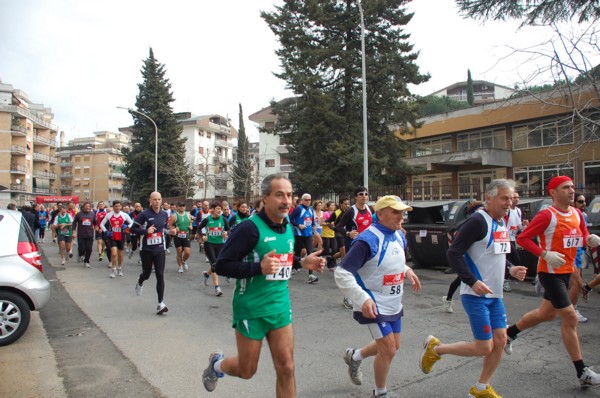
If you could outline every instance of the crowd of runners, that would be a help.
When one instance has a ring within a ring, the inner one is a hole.
[[[296,397],[294,371],[292,315],[287,282],[301,267],[309,270],[307,284],[318,284],[318,273],[327,268],[333,271],[343,305],[353,311],[354,320],[368,329],[373,339],[360,349],[345,348],[342,356],[352,383],[362,385],[361,363],[368,357],[373,357],[375,384],[372,397],[385,398],[392,396],[386,386],[389,369],[400,344],[403,310],[404,281],[408,280],[416,293],[421,289],[419,278],[408,265],[405,254],[407,243],[402,226],[405,213],[413,209],[395,195],[382,196],[370,207],[367,187],[357,187],[352,198],[341,197],[338,203],[315,200],[307,192],[298,197],[293,196],[291,182],[282,175],[269,175],[261,184],[262,199],[255,204],[199,201],[189,210],[184,202],[164,203],[159,192],[150,194],[148,209],[143,209],[140,203],[98,202],[95,208],[87,201],[79,208],[73,203],[58,203],[49,210],[41,206],[22,209],[39,242],[56,241],[63,266],[73,258],[89,269],[94,246],[101,264],[106,259],[110,278],[123,277],[123,258],[138,256],[141,269],[134,293],[141,296],[145,282],[155,273],[158,302],[156,313],[163,314],[169,310],[164,301],[164,274],[166,254],[175,255],[179,273],[188,271],[193,241],[207,264],[202,276],[206,285],[212,282],[216,296],[222,296],[219,276],[235,280],[232,325],[236,334],[237,353],[227,356],[219,349],[212,353],[202,378],[205,389],[212,392],[224,375],[250,379],[257,370],[262,341],[267,338],[277,376],[276,397]],[[504,353],[511,354],[518,335],[524,330],[557,317],[561,319],[561,336],[582,387],[600,386],[600,376],[584,363],[577,334],[577,323],[588,321],[575,308],[579,296],[586,300],[591,289],[600,283],[600,277],[585,283],[581,272],[583,251],[600,246],[600,237],[589,233],[586,226],[585,196],[576,194],[570,177],[560,176],[549,181],[547,190],[554,203],[531,220],[522,220],[514,181],[502,179],[492,181],[487,187],[484,202],[473,202],[466,221],[458,227],[446,257],[459,276],[442,299],[443,309],[452,313],[454,291],[458,289],[473,332],[473,341],[444,344],[432,335],[427,336],[419,365],[424,373],[430,373],[434,364],[447,355],[483,357],[482,372],[469,391],[470,397],[500,397],[489,383]],[[502,291],[510,291],[509,277],[523,281],[528,268],[519,265],[516,243],[539,258],[537,288],[544,293],[540,307],[529,312],[513,325],[507,325]],[[73,253],[73,240],[77,241],[77,253]]]

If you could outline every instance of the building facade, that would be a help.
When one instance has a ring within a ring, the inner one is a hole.
[[[96,204],[99,200],[109,204],[116,200],[125,200],[130,196],[123,189],[126,176],[123,172],[124,160],[122,153],[122,148],[129,146],[130,138],[128,134],[121,132],[98,131],[91,137],[76,138],[70,141],[67,146],[63,146],[57,151],[60,158],[60,171],[59,188],[61,196],[77,196],[80,202],[91,201]]]
[[[26,93],[0,81],[0,151],[2,155],[0,159],[0,207],[4,208],[10,203],[14,203],[20,206],[35,201],[36,196],[56,195],[57,169],[58,127],[53,124],[53,114],[51,109],[40,104],[36,104],[30,101]]]
[[[516,92],[514,89],[487,81],[479,80],[474,80],[472,84],[473,90],[474,105],[488,103],[508,98]],[[435,92],[429,95],[440,97],[446,96],[453,100],[463,102],[467,102],[467,81],[458,82]]]
[[[526,96],[505,100],[429,117],[422,119],[423,125],[409,138],[401,136],[409,142],[410,151],[405,161],[419,172],[408,178],[406,194],[408,200],[426,200],[460,198],[482,199],[486,184],[496,178],[514,178],[523,196],[545,196],[549,179],[558,174],[570,175],[574,180],[578,190],[590,196],[600,193],[600,106],[597,93],[591,87],[574,91],[572,96],[565,96],[563,92],[553,91],[534,96]]]
[[[195,189],[193,197],[197,199],[212,198],[223,200],[233,198],[233,181],[231,175],[231,169],[233,165],[233,147],[238,135],[236,130],[230,123],[228,118],[216,114],[200,116],[195,116],[187,112],[175,114],[179,124],[183,127],[182,136],[186,138],[186,152],[185,156],[196,174]]]

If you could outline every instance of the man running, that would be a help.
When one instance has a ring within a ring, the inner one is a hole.
[[[113,210],[105,216],[100,225],[107,238],[107,249],[110,250],[111,256],[111,266],[112,270],[110,275],[111,279],[117,276],[123,276],[122,268],[125,239],[124,229],[129,227],[134,224],[129,215],[121,211],[121,205],[120,201],[116,200],[112,203]],[[110,230],[106,228],[107,224],[110,228]]]
[[[65,265],[66,258],[72,247],[72,230],[73,218],[67,211],[66,206],[62,205],[59,208],[59,212],[54,219],[53,225],[53,229],[56,233],[61,259],[61,265]]]
[[[189,268],[187,261],[190,255],[191,247],[190,233],[192,229],[192,219],[189,213],[186,211],[184,202],[178,202],[176,211],[171,214],[170,221],[171,232],[174,236],[174,245],[176,249],[176,255],[178,266],[178,272],[183,273],[185,268],[186,272]]]
[[[132,258],[134,253],[137,249],[139,246],[140,238],[139,236],[132,233],[130,233],[131,243],[131,250],[128,255],[129,260],[130,259]],[[141,203],[137,202],[134,205],[134,210],[129,214],[131,219],[135,222],[137,218],[141,213],[143,210]],[[141,261],[139,261],[138,264],[141,265]]]
[[[363,359],[374,355],[374,366],[375,389],[372,394],[372,398],[388,398],[387,379],[392,360],[400,346],[400,338],[403,310],[404,279],[408,278],[414,292],[419,292],[421,285],[419,279],[412,269],[407,266],[405,257],[406,239],[401,231],[404,213],[413,209],[405,204],[397,196],[389,195],[379,199],[375,205],[378,220],[357,237],[349,252],[335,272],[335,282],[345,296],[352,298],[354,305],[354,318],[359,324],[367,326],[373,340],[361,349],[346,349],[343,356],[352,382],[358,385],[362,384],[362,373],[360,366]]]
[[[103,236],[103,230],[99,227],[107,213],[105,207],[104,201],[99,201],[97,207],[98,207],[95,213],[96,220],[95,221],[95,240],[97,241],[98,261],[102,261],[104,252],[106,247],[105,244],[105,240]]]
[[[88,202],[84,202],[82,211],[81,211],[76,214],[72,225],[74,230],[77,231],[78,253],[78,260],[79,262],[83,261],[86,268],[90,268],[90,258],[92,253],[94,238],[94,231],[96,219],[94,214],[91,209],[91,204]]]
[[[235,330],[237,345],[237,355],[224,357],[220,349],[210,355],[209,364],[203,375],[203,383],[208,392],[216,388],[218,380],[226,374],[246,379],[251,378],[256,372],[264,337],[268,342],[276,373],[276,398],[292,398],[296,396],[293,353],[294,343],[291,306],[288,288],[288,283],[292,267],[301,267],[322,272],[326,261],[318,256],[318,251],[301,259],[292,255],[294,238],[291,226],[287,221],[292,195],[291,182],[281,174],[271,174],[262,181],[261,190],[265,208],[245,222],[239,224],[228,239],[217,261],[216,270],[221,275],[237,278],[233,301],[233,326]]]
[[[204,247],[205,253],[209,261],[209,269],[203,272],[204,282],[205,286],[208,286],[208,282],[211,277],[214,285],[215,295],[219,297],[223,294],[220,288],[218,275],[215,271],[215,265],[218,257],[223,247],[229,229],[229,225],[222,213],[221,203],[215,201],[211,206],[211,215],[201,221],[198,227]],[[206,230],[206,235],[202,232]]]
[[[574,307],[570,301],[568,288],[571,275],[575,270],[574,262],[578,247],[597,247],[600,243],[600,236],[590,235],[581,212],[572,206],[575,192],[573,181],[567,176],[556,176],[550,180],[547,187],[553,202],[552,206],[540,211],[531,221],[528,226],[517,238],[517,244],[539,258],[538,267],[539,282],[545,288],[541,305],[536,309],[527,313],[507,330],[508,342],[505,350],[508,354],[512,353],[512,344],[520,332],[544,322],[554,320],[558,315],[561,319],[561,336],[565,347],[574,365],[581,387],[600,386],[600,375],[584,364],[577,331],[578,320]],[[539,238],[539,246],[532,239]]]
[[[167,212],[161,209],[161,204],[162,198],[160,192],[152,192],[150,196],[150,208],[143,210],[136,220],[131,229],[132,233],[142,236],[141,243],[140,254],[142,262],[142,272],[139,277],[135,289],[136,295],[140,296],[143,291],[143,285],[144,281],[148,280],[154,267],[157,282],[156,287],[158,302],[156,313],[160,315],[168,311],[168,308],[164,302],[164,291],[165,287],[164,278],[164,274],[166,254],[166,244],[165,235],[169,232],[168,227],[169,218]]]
[[[486,186],[485,206],[466,220],[455,237],[447,253],[448,262],[457,272],[461,280],[461,299],[469,320],[475,341],[443,344],[435,337],[430,335],[426,338],[419,364],[423,373],[429,374],[435,363],[447,354],[466,357],[483,357],[483,365],[478,380],[469,390],[469,397],[478,398],[493,398],[500,397],[490,385],[491,379],[502,358],[504,347],[506,343],[506,313],[503,301],[503,284],[506,267],[511,276],[523,281],[528,268],[521,266],[512,266],[505,256],[511,251],[509,233],[503,220],[510,207],[515,185],[514,181],[503,179],[495,179]]]
[[[307,255],[313,252],[313,236],[316,225],[315,220],[315,215],[311,203],[312,199],[310,194],[304,193],[300,203],[289,215],[289,219],[293,229],[295,241],[294,246],[294,252],[295,256],[302,257],[302,251],[305,250]],[[312,284],[318,282],[318,277],[309,270],[308,283]]]

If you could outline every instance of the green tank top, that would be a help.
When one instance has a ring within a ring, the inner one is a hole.
[[[72,236],[72,227],[70,215],[67,213],[63,216],[62,217],[59,212],[57,216],[57,224],[68,224],[68,226],[64,227],[59,230],[60,235],[69,237]]]
[[[175,225],[179,231],[178,233],[177,231],[176,237],[181,238],[188,239],[189,237],[189,232],[190,220],[189,216],[185,213],[182,215],[176,212],[176,220]]]
[[[223,244],[224,240],[222,234],[224,230],[225,225],[223,216],[221,214],[216,220],[209,214],[207,224],[205,228],[207,236],[207,242],[213,244]]]
[[[249,278],[237,280],[233,298],[233,314],[234,322],[246,319],[258,318],[292,311],[288,288],[288,281],[293,263],[294,238],[291,225],[287,223],[285,233],[279,234],[268,227],[258,215],[253,215],[248,219],[258,227],[259,239],[253,251],[246,257],[245,262],[249,263],[260,262],[265,255],[275,249],[277,254],[285,265],[274,275],[259,275]]]

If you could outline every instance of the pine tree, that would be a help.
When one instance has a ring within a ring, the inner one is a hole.
[[[169,79],[165,78],[166,71],[164,65],[158,62],[151,48],[148,57],[143,63],[142,72],[143,82],[138,84],[139,92],[136,98],[136,110],[148,116],[157,124],[158,132],[158,189],[164,197],[184,196],[189,185],[185,181],[195,178],[190,172],[185,155],[185,143],[186,139],[181,137],[182,128],[178,124],[170,104],[174,101]],[[125,161],[124,172],[128,177],[125,189],[134,195],[130,199],[147,203],[150,193],[154,191],[155,143],[155,130],[150,120],[134,112],[130,112],[134,120],[133,130],[130,149],[124,149]]]
[[[239,119],[238,142],[237,156],[235,162],[232,175],[234,186],[234,195],[237,197],[242,197],[246,200],[248,200],[252,192],[251,188],[252,184],[252,167],[249,156],[249,141],[245,131],[245,126],[244,126],[242,105],[239,103]]]
[[[357,0],[288,0],[273,12],[261,14],[282,45],[277,51],[284,71],[278,74],[297,95],[296,99],[271,103],[278,120],[275,131],[289,148],[289,159],[294,168],[292,177],[297,189],[316,192],[323,190],[350,190],[363,182],[362,103],[360,17]],[[404,145],[395,132],[404,132],[417,125],[418,109],[416,98],[408,89],[408,84],[418,84],[427,80],[428,76],[420,74],[415,63],[417,56],[403,28],[413,16],[404,11],[405,0],[373,0],[363,3],[365,18],[369,152],[369,178],[374,182],[402,182],[405,166],[401,159],[405,151]]]
[[[473,81],[471,75],[470,69],[468,69],[467,86],[467,103],[472,106],[474,105],[474,98],[473,85]]]

